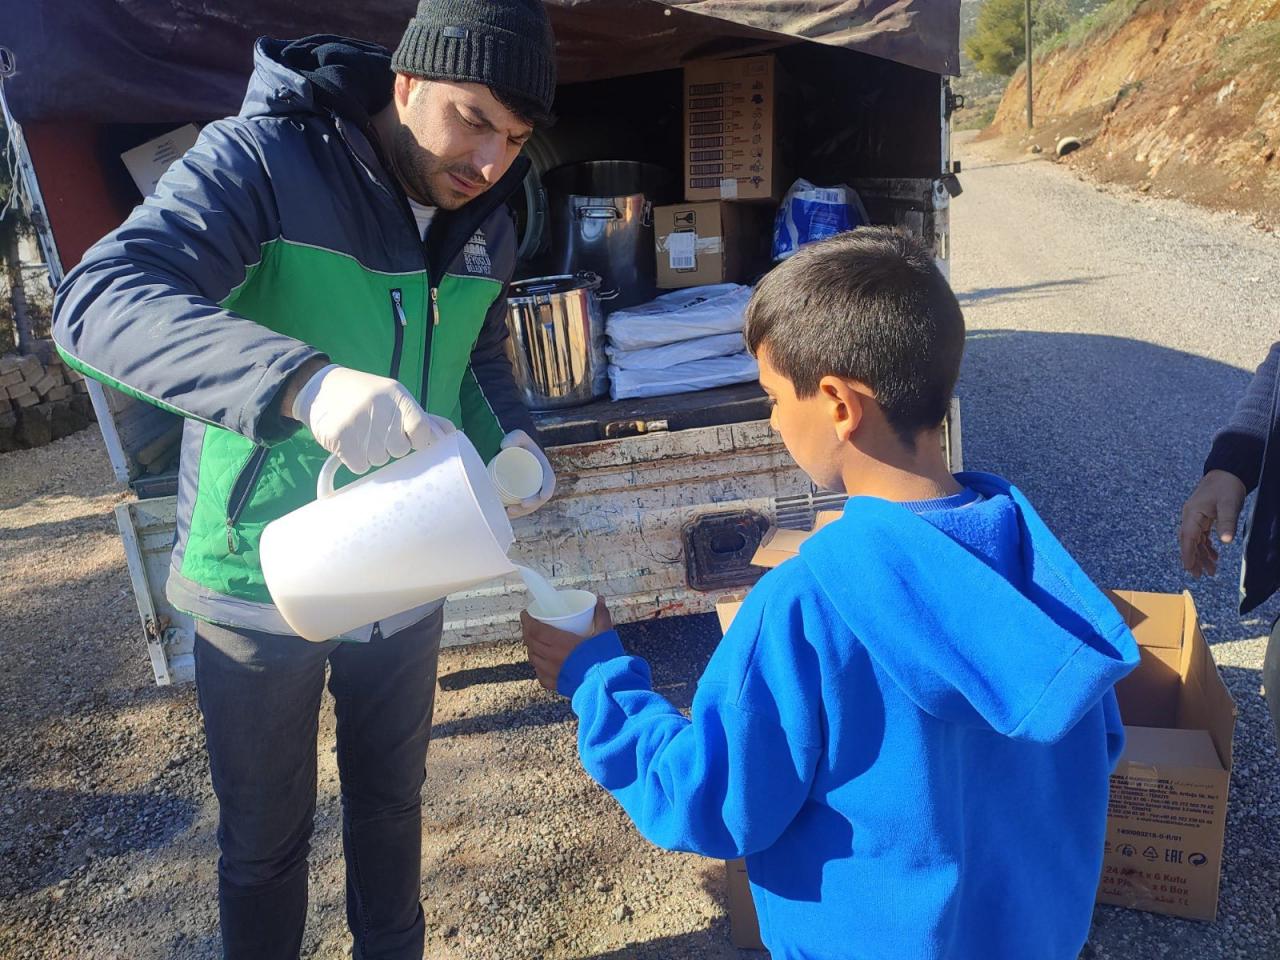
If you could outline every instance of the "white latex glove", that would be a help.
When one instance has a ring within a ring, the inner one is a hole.
[[[318,443],[329,452],[337,455],[351,472],[359,474],[429,445],[437,435],[453,432],[454,427],[448,420],[427,415],[406,387],[395,380],[331,364],[314,374],[296,395],[291,413],[294,418],[306,425]]]
[[[511,447],[520,447],[532,453],[540,463],[543,473],[542,487],[537,494],[507,508],[508,515],[513,519],[529,515],[537,510],[551,499],[555,491],[556,479],[550,463],[542,450],[532,438],[523,430],[516,430],[507,434],[501,443],[500,448],[505,450]]]

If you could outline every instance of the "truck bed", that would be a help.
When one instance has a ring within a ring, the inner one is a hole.
[[[661,431],[675,431],[768,419],[770,415],[767,397],[755,382],[690,393],[642,399],[612,401],[606,398],[582,407],[534,413],[534,417],[545,445],[549,447],[567,446]]]

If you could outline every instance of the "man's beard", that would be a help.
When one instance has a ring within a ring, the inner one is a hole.
[[[473,198],[460,192],[438,196],[439,191],[432,186],[433,181],[451,173],[471,183],[483,183],[485,179],[481,173],[468,165],[448,165],[420,147],[408,127],[401,125],[392,146],[391,159],[394,173],[410,198],[425,205],[448,209],[456,209]]]

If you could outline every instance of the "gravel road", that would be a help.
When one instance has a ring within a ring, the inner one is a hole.
[[[1218,581],[1188,585],[1178,570],[1174,540],[1180,502],[1196,480],[1207,443],[1273,339],[1280,314],[1280,242],[1229,218],[1080,183],[1068,169],[965,143],[965,194],[953,205],[954,283],[966,308],[971,336],[961,389],[967,465],[1003,473],[1022,486],[1094,577],[1105,585],[1172,591],[1191,585],[1220,665],[1240,709],[1220,918],[1213,926],[1100,907],[1086,956],[1100,960],[1280,958],[1280,768],[1258,684],[1264,634],[1280,603],[1243,622],[1234,614],[1235,549]],[[0,959],[216,958],[215,815],[192,689],[153,687],[110,509],[119,499],[94,430],[43,449],[0,456],[0,920]],[[431,958],[660,960],[752,957],[728,946],[720,864],[651,849],[573,763],[574,726],[564,704],[539,691],[514,644],[444,651],[426,798],[424,900]],[[320,798],[312,876],[312,907],[305,957],[345,958],[332,721],[327,715],[321,730]],[[626,641],[654,662],[657,683],[683,705],[719,634],[709,617],[628,629]]]
[[[1194,582],[1181,573],[1175,538],[1182,502],[1196,483],[1213,431],[1226,420],[1254,369],[1280,334],[1280,241],[1235,218],[1080,181],[1068,168],[975,143],[964,137],[965,191],[953,209],[953,282],[965,308],[970,334],[961,389],[966,463],[1001,473],[1018,482],[1097,583],[1159,592],[1191,589],[1220,669],[1239,707],[1219,919],[1211,926],[1111,908],[1099,908],[1090,947],[1097,958],[1280,958],[1280,763],[1259,685],[1265,637],[1280,608],[1273,600],[1242,621],[1236,611],[1240,548],[1228,548],[1218,579]]]

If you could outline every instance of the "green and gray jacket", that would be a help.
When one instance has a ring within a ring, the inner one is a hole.
[[[504,433],[520,427],[537,436],[519,397],[504,350],[506,289],[515,264],[514,228],[505,204],[528,168],[523,158],[495,187],[456,212],[440,211],[422,244],[403,194],[381,160],[367,119],[390,100],[393,78],[385,49],[331,36],[293,42],[259,40],[252,79],[239,115],[206,126],[197,142],[121,227],[92,247],[60,287],[55,306],[55,338],[65,361],[91,378],[186,417],[178,492],[178,529],[167,590],[171,603],[201,620],[277,633],[291,632],[269,597],[260,566],[259,541],[266,523],[312,500],[325,453],[306,429],[281,416],[276,397],[290,374],[320,353],[340,365],[396,378],[409,388],[429,412],[448,418],[464,430],[486,460],[497,452]],[[381,624],[382,633],[392,632],[430,612],[426,607]]]

